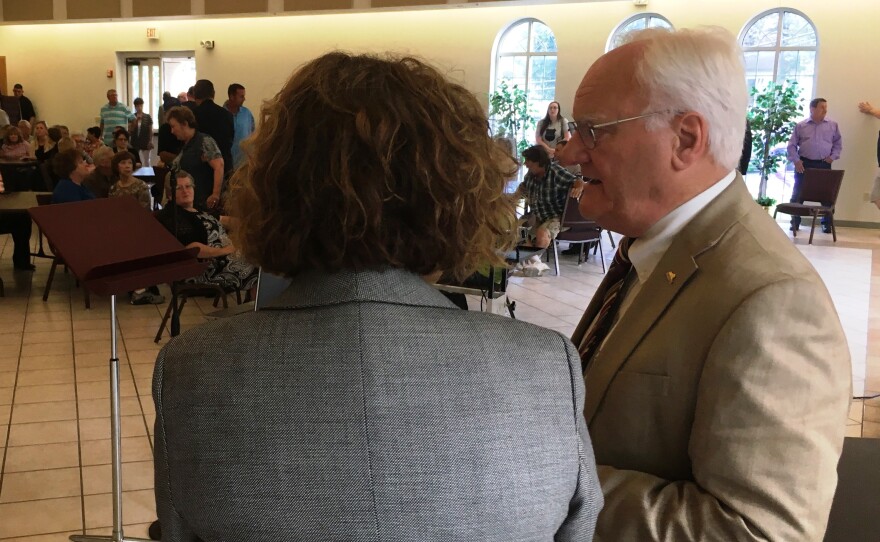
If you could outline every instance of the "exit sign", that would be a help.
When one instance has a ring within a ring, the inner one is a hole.
[[[149,39],[158,39],[158,33],[157,28],[147,28],[146,31],[146,37]]]

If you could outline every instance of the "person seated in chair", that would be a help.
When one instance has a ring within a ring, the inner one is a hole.
[[[115,181],[111,163],[115,152],[109,147],[103,146],[96,149],[93,156],[94,169],[82,184],[86,187],[98,198],[105,198],[109,196],[109,192],[111,187]]]
[[[135,156],[138,156],[136,149],[129,144],[130,138],[129,132],[124,127],[116,127],[113,132],[113,145],[111,148],[115,154],[121,152],[128,152]],[[140,168],[141,166],[140,160],[136,158],[134,165],[135,170]]]
[[[13,126],[8,129],[4,138],[2,146],[0,149],[0,159],[9,161],[20,160],[26,160],[31,158],[33,151],[29,143],[23,139],[21,132],[17,127]]]
[[[578,198],[583,190],[583,180],[567,170],[556,162],[551,160],[546,150],[541,146],[536,145],[528,148],[522,154],[528,173],[517,190],[516,196],[525,197],[530,207],[530,215],[527,222],[530,228],[529,237],[533,246],[546,249],[560,231],[560,221],[566,206],[567,197]]]
[[[103,141],[101,128],[97,126],[94,126],[87,129],[85,137],[84,149],[88,154],[94,158],[95,152],[102,147],[106,147]]]
[[[143,180],[133,177],[134,165],[136,159],[134,155],[126,151],[116,153],[111,160],[111,169],[116,177],[116,181],[111,187],[109,193],[109,197],[114,197],[127,196],[135,198],[142,207],[149,211],[152,209],[152,203],[149,186]]]
[[[48,128],[47,124],[43,121],[38,121],[34,127],[34,157],[41,163],[52,160],[58,152],[57,143],[61,139],[62,135],[61,131],[56,127]]]
[[[194,207],[194,182],[191,175],[183,169],[177,172],[177,184],[173,204],[171,200],[157,215],[158,220],[184,245],[189,248],[195,247],[199,249],[198,257],[209,262],[209,267],[201,276],[185,280],[189,284],[217,284],[227,292],[252,289],[256,284],[258,269],[240,258],[234,246],[227,235],[225,228],[230,226],[232,220],[226,216],[216,217],[209,213],[200,211]]]
[[[84,161],[80,153],[74,149],[70,149],[58,153],[52,161],[55,174],[61,179],[56,186],[52,196],[52,203],[67,203],[95,199],[95,195],[82,184],[94,167]]]
[[[461,280],[485,262],[503,266],[497,239],[513,229],[513,205],[503,189],[508,170],[499,166],[499,150],[488,135],[486,111],[473,94],[418,59],[381,57],[333,52],[306,63],[262,109],[262,122],[230,184],[230,211],[239,221],[233,235],[248,260],[293,281],[266,309],[208,322],[175,338],[159,353],[154,372],[156,501],[164,541],[283,539],[309,541],[590,541],[602,498],[583,415],[584,397],[577,351],[560,333],[508,318],[458,310],[430,284],[445,271]],[[191,181],[179,178],[182,205],[191,200]]]

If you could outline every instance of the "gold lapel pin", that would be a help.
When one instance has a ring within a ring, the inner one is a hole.
[[[669,284],[673,284],[676,277],[676,273],[670,271],[666,273],[666,278]]]

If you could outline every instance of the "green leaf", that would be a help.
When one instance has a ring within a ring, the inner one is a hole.
[[[783,84],[769,83],[766,88],[760,91],[756,88],[751,88],[751,94],[754,98],[754,106],[747,112],[753,135],[753,154],[750,165],[762,174],[759,190],[759,198],[766,197],[767,180],[770,174],[788,159],[784,154],[771,154],[774,147],[789,140],[796,121],[800,114],[802,101],[796,81],[790,80]]]

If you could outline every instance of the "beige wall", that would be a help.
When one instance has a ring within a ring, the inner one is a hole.
[[[0,26],[0,48],[6,55],[10,83],[22,82],[44,118],[51,123],[65,123],[78,129],[92,124],[108,87],[124,88],[116,52],[195,51],[199,77],[212,79],[221,92],[229,82],[242,82],[248,89],[249,106],[256,111],[261,100],[274,94],[297,65],[334,47],[355,51],[393,51],[420,55],[449,71],[450,75],[484,98],[489,86],[492,49],[499,32],[514,20],[534,16],[549,25],[557,37],[559,52],[557,96],[565,112],[570,112],[574,92],[587,66],[602,53],[610,31],[626,17],[645,11],[628,0],[546,5],[458,6],[437,9],[222,19],[218,18],[175,20]],[[837,3],[832,10],[821,0],[792,0],[785,3],[767,0],[650,0],[649,10],[663,14],[677,27],[711,24],[724,26],[737,35],[748,20],[765,10],[784,6],[802,11],[816,23],[820,42],[817,93],[829,100],[829,116],[840,122],[844,139],[844,154],[837,166],[847,170],[839,205],[839,219],[880,223],[880,211],[863,200],[876,170],[875,147],[880,121],[857,113],[856,102],[866,99],[880,103],[880,74],[873,68],[880,3],[875,0],[852,0]],[[159,28],[159,41],[146,40],[145,29],[149,26]],[[215,40],[215,50],[200,49],[200,40]],[[115,69],[116,79],[105,78],[106,69]]]

